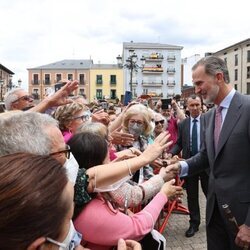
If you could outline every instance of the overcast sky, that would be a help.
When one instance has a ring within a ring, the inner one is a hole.
[[[138,42],[158,42],[167,44],[183,46],[182,58],[197,54],[204,56],[204,52],[214,52],[250,37],[249,9],[250,5],[250,0],[238,0],[234,2],[226,0],[211,0],[207,1],[195,0],[86,0],[0,0],[0,62],[15,73],[14,82],[21,78],[25,88],[28,80],[28,68],[39,66],[66,59],[93,59],[95,63],[116,63],[116,56],[122,53],[122,43],[131,41]]]

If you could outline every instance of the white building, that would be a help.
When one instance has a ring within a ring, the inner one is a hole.
[[[145,65],[137,70],[137,72],[133,71],[131,76],[131,69],[124,67],[124,78],[125,90],[132,90],[134,96],[138,96],[142,94],[149,94],[153,96],[165,97],[171,97],[177,94],[181,94],[181,50],[184,48],[180,46],[156,43],[135,43],[132,41],[128,43],[126,42],[123,43],[123,56],[122,54],[123,65],[125,64],[131,53],[136,53],[133,55],[137,55],[138,61],[137,65],[142,66],[140,60],[140,59],[144,57]],[[131,79],[132,75],[132,87],[130,83]]]
[[[195,63],[199,60],[201,59],[201,58],[200,54],[195,54],[195,55],[188,57],[182,59],[183,71],[183,77],[182,82],[183,86],[193,86],[192,81],[192,68]]]

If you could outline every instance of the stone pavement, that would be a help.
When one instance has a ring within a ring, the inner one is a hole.
[[[203,250],[207,249],[206,243],[205,220],[205,210],[206,202],[205,197],[200,186],[199,193],[200,193],[199,198],[200,200],[201,222],[198,232],[194,236],[189,238],[185,237],[185,232],[189,226],[189,215],[177,214],[171,214],[169,221],[163,233],[166,239],[167,243],[167,250],[184,250],[190,249]],[[184,195],[182,199],[182,204],[186,206],[187,205],[186,200],[186,193],[184,190]]]

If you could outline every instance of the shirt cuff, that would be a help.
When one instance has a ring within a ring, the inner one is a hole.
[[[188,175],[188,171],[189,167],[186,161],[181,161],[179,162],[181,166],[180,177],[184,177]]]

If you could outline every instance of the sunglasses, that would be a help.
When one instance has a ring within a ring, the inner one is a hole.
[[[84,122],[89,120],[90,117],[89,114],[84,114],[81,116],[74,117],[71,119],[75,120],[76,119],[80,119]]]
[[[163,120],[159,120],[161,121],[155,121],[155,123],[156,127],[159,123],[162,125],[163,125],[165,121]]]
[[[63,150],[55,152],[48,154],[51,156],[64,153],[66,158],[69,159],[70,158],[70,154],[71,150],[70,152],[70,146],[66,144],[66,148]]]
[[[33,97],[28,95],[24,95],[26,96],[23,96],[12,102],[13,103],[20,101],[18,100],[32,101],[33,101]]]

